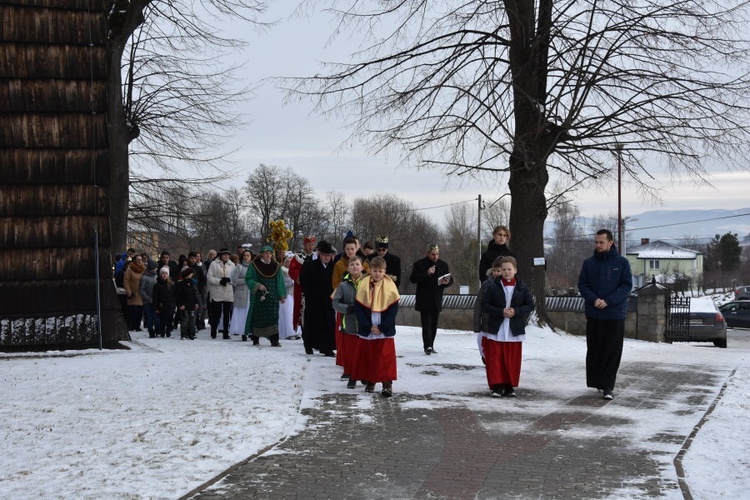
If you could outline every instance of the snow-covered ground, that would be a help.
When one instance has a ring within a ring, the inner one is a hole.
[[[211,340],[204,330],[198,340],[150,339],[138,333],[127,350],[13,355],[0,354],[2,393],[0,444],[0,498],[177,498],[240,461],[298,432],[306,424],[299,411],[325,392],[347,391],[331,358],[304,355],[301,341],[286,341],[282,348],[256,347],[238,340]],[[623,362],[650,362],[689,367],[696,365],[717,367],[730,374],[724,393],[695,438],[682,462],[694,498],[741,498],[750,488],[750,464],[746,450],[750,449],[750,421],[747,397],[750,386],[750,340],[726,349],[686,344],[658,344],[626,340]],[[416,327],[399,327],[396,339],[399,357],[399,379],[394,385],[397,403],[399,392],[472,394],[486,389],[483,370],[453,370],[448,378],[424,375],[425,365],[447,363],[480,365],[474,333],[440,330],[436,347],[442,353],[428,357],[421,352],[421,335]],[[519,391],[542,384],[564,396],[572,390],[572,397],[584,390],[584,339],[529,326]],[[674,419],[668,408],[651,415],[657,420]],[[645,440],[647,435],[634,427],[631,438]],[[548,404],[550,411],[557,402],[535,402],[535,406]],[[365,408],[367,399],[381,396],[361,394]],[[748,331],[731,334],[750,337]]]

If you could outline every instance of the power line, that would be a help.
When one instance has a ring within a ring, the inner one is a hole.
[[[750,216],[750,213],[742,213],[744,214],[739,214],[723,216],[711,218],[692,221],[680,222],[660,225],[656,225],[629,229],[626,228],[626,231],[632,231],[659,228],[690,224],[695,223],[726,219],[746,216]]]

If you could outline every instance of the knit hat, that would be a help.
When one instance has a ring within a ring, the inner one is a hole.
[[[164,274],[162,273],[170,274],[170,268],[167,266],[165,266],[159,269],[159,274]]]

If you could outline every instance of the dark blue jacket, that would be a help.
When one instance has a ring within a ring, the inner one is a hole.
[[[595,251],[593,256],[584,261],[578,281],[578,288],[585,301],[585,314],[587,318],[606,320],[625,320],[627,311],[627,300],[632,288],[632,274],[628,259],[619,255],[614,244],[608,252],[600,253]],[[599,298],[603,299],[608,305],[603,309],[597,309],[593,303]]]
[[[399,306],[398,302],[394,302],[386,311],[381,312],[381,322],[379,326],[380,332],[386,337],[393,337],[396,333],[396,319]],[[370,335],[372,326],[371,315],[371,310],[363,306],[359,302],[355,301],[354,308],[356,315],[358,327],[358,334],[363,337],[367,337]]]
[[[529,314],[534,310],[535,306],[532,295],[528,287],[521,280],[516,277],[516,282],[510,304],[506,306],[506,298],[502,283],[502,278],[499,276],[493,280],[489,277],[487,287],[483,287],[482,300],[482,311],[487,314],[487,328],[483,330],[489,333],[496,333],[499,329],[502,322],[506,320],[503,315],[503,309],[510,307],[515,308],[515,316],[509,319],[510,323],[510,331],[513,336],[518,336],[524,334]]]

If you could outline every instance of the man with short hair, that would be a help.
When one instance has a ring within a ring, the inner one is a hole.
[[[424,351],[426,355],[435,354],[434,344],[440,312],[441,312],[444,289],[453,283],[453,279],[450,275],[448,264],[438,258],[440,250],[438,244],[431,244],[427,246],[425,257],[415,262],[410,277],[410,282],[416,284],[415,303],[415,310],[420,312],[420,316]]]
[[[624,327],[628,306],[628,297],[632,289],[632,273],[628,260],[617,252],[612,233],[605,228],[596,232],[594,254],[583,262],[578,282],[578,288],[585,302],[585,315],[587,319],[586,335],[587,341],[586,370],[587,386],[601,390],[603,399],[609,400],[613,399],[613,392],[622,354],[624,338]]]
[[[207,274],[208,294],[209,300],[207,305],[209,322],[211,329],[211,338],[216,338],[217,334],[219,321],[223,318],[223,330],[222,328],[223,339],[229,339],[229,325],[233,308],[234,296],[233,286],[231,283],[231,275],[236,265],[229,258],[231,253],[228,249],[223,248],[218,252],[218,256],[210,266]]]

